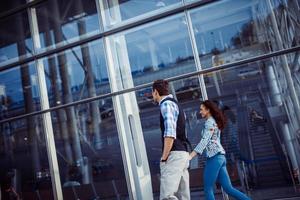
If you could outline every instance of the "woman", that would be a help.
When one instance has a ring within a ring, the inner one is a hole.
[[[226,162],[225,151],[220,142],[220,136],[221,132],[224,128],[226,123],[226,119],[221,110],[218,109],[217,105],[212,102],[207,100],[202,103],[200,107],[200,113],[202,117],[206,119],[205,125],[202,131],[202,138],[200,142],[192,152],[190,155],[190,160],[195,156],[204,152],[207,158],[204,171],[204,189],[206,200],[214,200],[214,185],[217,180],[221,185],[227,194],[237,199],[242,200],[249,200],[251,199],[238,190],[232,187],[232,186],[226,167]]]

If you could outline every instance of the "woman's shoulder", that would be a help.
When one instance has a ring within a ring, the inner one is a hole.
[[[216,125],[216,122],[214,118],[213,117],[209,117],[205,122],[205,125],[211,125],[209,126],[213,125]]]

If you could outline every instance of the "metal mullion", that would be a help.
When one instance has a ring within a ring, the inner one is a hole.
[[[63,198],[59,171],[58,162],[56,154],[56,149],[51,116],[51,112],[46,112],[42,114],[43,126],[45,136],[48,159],[51,177],[52,186],[53,194],[55,200],[62,200]],[[50,108],[46,82],[45,71],[42,59],[35,60],[38,78],[39,90],[40,94],[41,110],[46,110]],[[37,21],[36,8],[28,8],[29,22],[30,26],[30,30],[33,41],[34,52],[36,52],[41,46],[39,35],[38,25]]]
[[[221,70],[226,70],[234,68],[238,69],[241,68],[245,68],[244,64],[246,64],[278,56],[299,51],[300,51],[300,46],[296,46],[291,48],[280,50],[262,55],[257,56],[230,63],[228,63],[211,68],[204,69],[200,71],[196,71],[176,76],[169,78],[165,78],[170,82],[175,81],[203,74],[203,75]],[[48,109],[43,110],[25,114],[14,117],[7,119],[2,120],[1,119],[0,124],[19,119],[26,117],[30,117],[30,116],[42,114],[47,112],[51,112],[57,110],[86,103],[97,100],[118,95],[139,90],[150,87],[152,86],[152,82],[148,83],[133,87],[133,88],[126,89],[102,95],[99,95],[95,97],[88,98],[70,103],[58,106],[52,107]]]
[[[117,97],[118,96],[113,96],[113,108],[115,111],[115,116],[118,133],[118,137],[120,145],[121,155],[124,168],[124,172],[125,174],[127,187],[128,191],[129,199],[135,199],[134,193],[135,189],[135,186],[133,180],[132,166],[130,162],[127,160],[131,159],[127,156],[130,154],[130,150],[127,144],[128,144],[129,137],[128,139],[125,135],[123,135],[121,130],[127,127],[126,126],[124,119],[122,121],[122,110],[121,105],[122,99],[125,97],[121,96]],[[105,37],[103,43],[105,50],[106,59],[108,71],[109,82],[111,89],[111,91],[116,92],[118,91],[118,86],[117,81],[115,81],[117,75],[115,69],[113,68],[114,62],[113,54],[112,53],[112,48],[114,47],[111,47],[109,38]]]
[[[189,34],[189,35],[191,42],[193,53],[196,65],[197,72],[202,70],[201,62],[200,61],[199,54],[196,42],[195,35],[193,30],[193,26],[192,21],[190,16],[190,12],[187,10],[185,10],[185,17],[186,17]],[[204,80],[204,78],[203,74],[199,75],[198,74],[198,78],[202,95],[202,98],[205,100],[209,99],[208,98],[207,92]]]
[[[36,1],[31,1],[18,7],[11,9],[1,14],[0,15],[0,21],[3,18],[5,18],[13,15],[19,12],[26,11],[26,9],[37,5],[47,0],[34,0]]]

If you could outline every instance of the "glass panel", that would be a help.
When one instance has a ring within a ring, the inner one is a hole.
[[[207,91],[211,100],[215,101],[225,114],[228,120],[227,126],[222,133],[222,143],[227,152],[228,170],[239,170],[247,175],[247,182],[250,188],[268,188],[292,186],[292,182],[290,174],[292,168],[296,166],[294,161],[300,158],[299,151],[300,146],[298,139],[292,142],[286,139],[289,137],[296,137],[296,130],[299,130],[299,121],[297,122],[297,113],[290,111],[296,108],[290,94],[292,85],[287,85],[287,79],[283,71],[282,59],[278,57],[270,59],[264,60],[251,63],[228,70],[219,71],[205,75]],[[203,159],[192,161],[190,177],[196,176],[202,168]],[[278,192],[278,194],[264,194],[263,198],[274,198],[278,195],[287,195],[286,192]],[[287,149],[290,160],[288,162],[292,167],[290,170],[283,149]],[[291,65],[295,55],[288,55],[293,59],[288,59],[288,65]],[[237,176],[231,179],[233,182],[238,181],[239,177]],[[252,197],[255,199],[256,192],[254,189]],[[300,90],[295,90],[299,98]],[[199,183],[194,187],[199,187],[203,182]],[[195,131],[199,130],[195,125]],[[292,191],[289,195],[295,195]]]
[[[59,1],[55,0],[53,1],[47,1],[41,4],[36,7],[37,13],[38,25],[40,37],[42,48],[49,47],[53,47],[59,45],[65,44],[99,33],[100,31],[96,5],[95,1],[90,0],[86,1],[80,0],[67,0]]]
[[[24,5],[22,4],[26,4],[26,0],[5,0],[1,2],[0,12],[1,14],[10,10],[18,7]]]
[[[270,10],[268,6],[268,1],[254,1],[242,0],[237,2],[232,0],[226,0],[206,5],[191,11],[191,17],[199,55],[203,68],[206,68],[251,57],[266,53],[278,49],[278,41],[274,34],[269,34],[274,31],[274,27],[270,20]]]
[[[25,11],[17,14],[0,19],[0,66],[19,60],[19,59],[27,57],[32,54],[33,47],[32,38],[31,38],[29,25],[27,13]]]
[[[52,200],[53,198],[52,187],[48,161],[47,156],[47,152],[41,116],[35,116],[33,117],[27,118],[0,124],[1,133],[0,138],[0,164],[1,168],[0,173],[1,193],[2,199],[17,199],[17,195],[21,199],[39,199]],[[2,115],[0,119],[4,119]]]
[[[115,62],[120,65],[121,70],[125,70],[128,64],[130,67],[132,78],[133,76],[134,85],[139,85],[144,83],[148,83],[156,79],[160,79],[178,75],[196,70],[196,68],[193,56],[192,49],[188,34],[187,23],[184,16],[181,14],[176,16],[164,19],[154,23],[148,24],[137,29],[120,34],[115,36],[111,36],[111,46],[114,47],[113,51]],[[126,76],[125,72],[122,76]]]
[[[161,133],[159,116],[160,114],[159,106],[154,103],[152,99],[152,87],[142,89],[136,92],[137,96],[137,100],[139,108],[142,127],[145,141],[151,174],[153,191],[156,196],[159,192],[159,176],[160,172],[159,163],[162,153]],[[181,80],[174,82],[169,83],[170,87],[169,90],[178,101],[185,114],[186,118],[186,129],[188,136],[192,142],[198,141],[199,137],[199,127],[203,122],[203,120],[197,121],[198,120],[197,116],[199,105],[201,101],[201,94],[198,77],[194,78],[190,78]],[[199,181],[193,179],[194,182],[189,184],[195,184]]]
[[[34,63],[30,63],[30,64],[4,71],[0,72],[0,109],[2,117],[5,118],[14,117],[14,116],[32,112],[40,110],[40,99],[38,83],[38,79]]]
[[[272,198],[293,196],[297,195],[292,188],[292,177],[297,181],[297,176],[291,177],[292,169],[297,166],[300,156],[300,142],[296,139],[292,141],[287,138],[296,138],[300,127],[297,114],[293,110],[297,107],[290,94],[291,90],[287,82],[287,78],[283,69],[282,58],[276,57],[255,62],[229,69],[206,74],[204,78],[209,99],[215,102],[227,117],[227,125],[222,132],[221,140],[226,152],[228,172],[233,184],[244,189],[250,188],[252,198]],[[159,126],[159,107],[151,102],[151,87],[136,91],[140,112],[140,116],[144,135],[152,178],[153,192],[159,194],[159,159],[161,155],[161,134]],[[196,77],[171,82],[171,91],[178,100],[186,116],[186,128],[189,139],[193,147],[197,145],[201,138],[200,132],[203,127],[204,121],[199,115],[199,107],[201,102],[198,98],[199,86]],[[205,160],[203,156],[199,156],[190,162],[190,184],[192,195],[203,189],[203,172]],[[288,66],[293,69],[293,84],[299,100],[300,82],[296,79],[299,72],[298,52],[287,55]],[[278,193],[265,193],[261,197],[260,188],[278,188]],[[286,149],[289,157],[288,162],[285,153]],[[291,191],[286,194],[285,190]]]
[[[107,199],[126,199],[128,193],[121,153],[117,130],[115,126],[116,122],[111,98],[107,98],[92,102],[88,104],[84,104],[52,112],[52,121],[55,132],[55,138],[61,181],[62,182],[64,199],[72,199],[75,197],[81,199],[96,199],[100,198]]]
[[[121,89],[151,82],[157,79],[162,79],[194,71],[196,68],[188,32],[187,23],[183,14],[179,14],[132,30],[109,37],[109,45],[112,50],[113,64],[119,71],[121,77],[119,90]],[[151,173],[153,190],[155,193],[159,191],[159,162],[161,155],[161,142],[159,124],[158,118],[159,114],[158,106],[155,106],[152,101],[152,87],[136,91],[136,96],[146,147]],[[191,100],[198,102],[202,98],[200,90],[198,78],[183,80],[171,84],[171,93],[182,103],[186,103],[187,108]],[[134,84],[130,85],[132,80]]]
[[[105,23],[105,27],[107,28],[111,28],[112,26],[120,24],[122,22],[127,21],[130,19],[134,19],[138,17],[143,17],[146,15],[150,15],[176,6],[181,4],[181,0],[152,0],[148,1],[134,0],[104,0],[103,2],[99,2],[103,5],[105,10],[103,15]]]
[[[257,5],[255,11],[256,15],[258,19],[260,31],[259,33],[264,36],[264,40],[269,42],[274,49],[288,48],[292,46],[296,46],[300,44],[298,33],[300,29],[300,25],[298,22],[300,19],[299,13],[300,7],[300,0],[286,0],[285,1],[279,0],[272,0],[270,1],[264,0]],[[267,14],[271,16],[274,15],[275,19],[276,19],[275,24],[271,19],[273,18],[267,16]],[[276,28],[280,34],[276,34]],[[270,7],[272,7],[272,12],[270,11]]]
[[[44,59],[44,63],[46,74],[46,78],[49,98],[50,100],[50,106],[68,103],[101,94],[109,93],[110,89],[109,84],[102,40],[100,40],[71,49]]]

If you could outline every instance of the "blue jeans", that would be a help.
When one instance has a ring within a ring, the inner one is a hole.
[[[215,200],[214,195],[214,186],[217,180],[219,182],[227,194],[239,200],[250,200],[250,198],[248,197],[243,193],[233,187],[230,180],[226,167],[226,160],[225,156],[221,154],[218,154],[210,158],[207,159],[204,171],[204,185],[205,199],[208,200]]]

